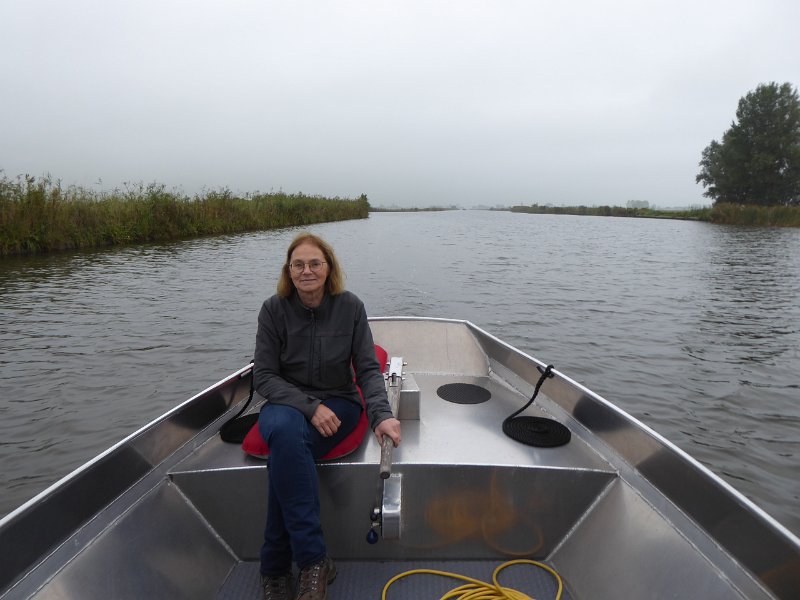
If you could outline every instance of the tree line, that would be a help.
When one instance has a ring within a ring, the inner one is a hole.
[[[735,119],[719,141],[714,140],[703,150],[696,181],[705,187],[704,195],[716,203],[762,206],[800,206],[800,103],[797,90],[789,83],[778,84],[774,82],[760,85],[739,100]]]

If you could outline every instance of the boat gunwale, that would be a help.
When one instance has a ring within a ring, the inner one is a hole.
[[[800,539],[786,527],[733,486],[685,451],[643,422],[626,411],[557,369],[553,368],[553,373],[575,388],[603,405],[606,410],[610,410],[618,417],[636,426],[636,430],[646,435],[661,446],[670,451],[675,457],[688,463],[694,469],[711,481],[723,488],[727,495],[733,497],[738,501],[749,511],[757,514],[769,524],[794,541],[800,551]],[[462,321],[480,334],[486,336],[496,343],[544,367],[545,363],[512,346],[468,321]],[[600,436],[600,439],[638,471],[636,463],[619,448]],[[586,427],[584,423],[550,396],[550,399],[574,419]],[[643,477],[649,481],[648,477],[640,472]]]
[[[176,415],[199,398],[209,392],[219,388],[234,379],[243,377],[247,373],[252,370],[252,364],[248,364],[177,405],[125,437],[97,455],[93,457],[53,483],[30,499],[0,519],[0,530],[16,518],[41,502],[45,498],[109,456],[116,452],[158,425]]]
[[[25,539],[27,547],[15,547],[16,552],[0,564],[0,596],[4,596],[53,555],[70,539],[149,476],[158,471],[161,465],[214,424],[225,419],[242,401],[241,381],[252,371],[252,364],[248,364],[173,407],[73,470],[0,520],[0,544],[5,536],[13,537],[14,530],[24,526],[27,521],[35,518],[39,510],[51,503],[59,501],[64,494],[80,496],[86,486],[81,479],[106,475],[117,475],[117,471],[112,469],[120,462],[133,469],[133,473],[123,475],[109,484],[103,480],[107,488],[98,498],[92,495],[90,506],[82,505],[79,510],[59,511],[68,515],[66,522],[59,521],[56,528],[37,527],[35,539]],[[207,402],[214,404],[218,412],[206,421],[180,427],[180,435],[176,435],[169,446],[137,448],[137,442],[147,442],[147,436],[180,420],[180,417]],[[230,401],[221,398],[221,391],[232,389]],[[215,434],[216,430],[204,437],[203,441]],[[225,403],[224,409],[219,400]]]

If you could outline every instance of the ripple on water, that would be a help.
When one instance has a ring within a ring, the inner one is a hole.
[[[465,319],[556,368],[630,412],[721,475],[796,532],[800,532],[800,406],[796,373],[800,372],[800,231],[727,228],[687,222],[460,211],[430,214],[376,214],[367,219],[311,227],[333,244],[345,269],[348,286],[364,300],[370,315],[411,315]],[[7,512],[71,470],[183,400],[250,361],[258,309],[264,298],[272,293],[286,247],[297,228],[171,244],[0,261],[0,356],[1,428],[0,513]]]

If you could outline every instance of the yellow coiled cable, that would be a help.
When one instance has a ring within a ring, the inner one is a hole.
[[[504,569],[515,564],[525,564],[532,565],[545,570],[552,574],[558,583],[558,589],[554,600],[560,600],[563,592],[563,583],[561,578],[555,570],[544,564],[536,561],[524,559],[519,559],[503,563],[494,570],[492,577],[492,584],[454,573],[429,569],[418,569],[406,571],[395,576],[387,582],[383,589],[382,600],[386,600],[388,590],[393,583],[405,577],[420,574],[428,574],[446,577],[468,582],[467,584],[457,587],[443,595],[439,600],[534,600],[529,596],[517,590],[501,586],[498,581],[498,575]]]

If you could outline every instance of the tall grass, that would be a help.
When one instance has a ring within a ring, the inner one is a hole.
[[[515,206],[510,208],[510,212],[519,212],[541,214],[562,214],[596,216],[633,217],[682,219],[689,220],[707,220],[710,210],[709,208],[704,208],[664,211],[647,208],[634,208],[615,206],[595,206],[591,207],[583,206],[543,206],[535,204],[530,206]]]
[[[125,244],[168,241],[208,235],[236,233],[368,217],[369,204],[365,195],[355,200],[280,193],[253,193],[239,198],[226,189],[188,197],[167,189],[159,184],[129,186],[126,190],[100,193],[77,187],[64,188],[48,177],[36,178],[27,176],[14,179],[2,176],[0,180],[0,255],[12,255]]]
[[[759,226],[779,227],[783,226],[792,227],[800,227],[800,206],[763,206],[741,205],[726,203],[716,203],[711,210],[709,220],[714,223],[723,224]]]
[[[781,227],[800,227],[800,206],[762,206],[727,204],[717,203],[712,207],[678,210],[659,210],[647,208],[635,208],[604,206],[597,207],[575,206],[560,207],[532,205],[532,206],[512,206],[509,211],[542,214],[559,214],[632,217],[677,219],[705,221],[717,224]]]

